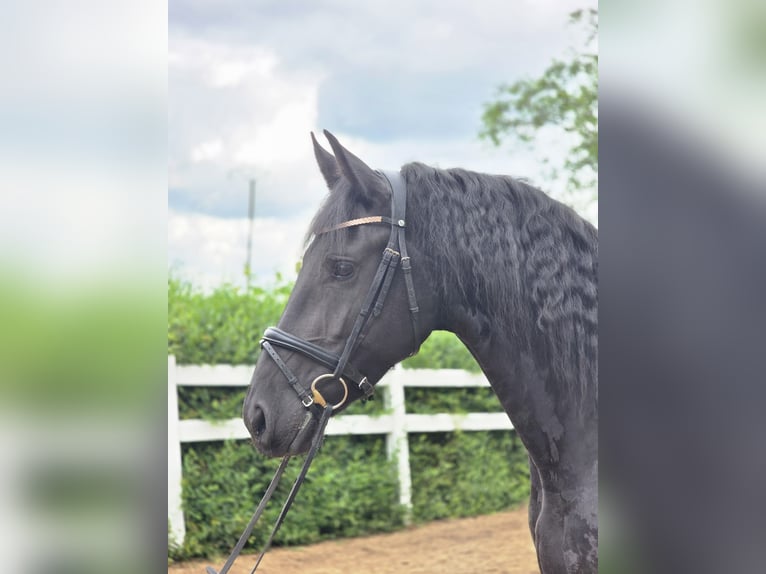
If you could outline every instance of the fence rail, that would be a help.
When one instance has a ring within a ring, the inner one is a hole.
[[[440,387],[444,388],[489,387],[486,377],[459,370],[443,369],[438,370],[422,369],[414,370],[394,368],[376,386],[382,390],[387,413],[375,416],[361,415],[342,415],[329,421],[326,435],[371,434],[385,434],[388,456],[397,460],[399,484],[399,501],[407,508],[411,507],[411,483],[409,459],[408,433],[467,431],[512,430],[512,425],[505,413],[430,414],[426,415],[405,413],[404,387]],[[191,442],[248,439],[249,435],[241,419],[213,422],[196,419],[179,420],[178,399],[178,386],[248,386],[253,372],[253,366],[232,366],[228,365],[196,366],[176,365],[175,356],[168,356],[168,517],[172,536],[179,545],[185,537],[185,525],[181,502],[181,481],[182,475],[181,444]]]

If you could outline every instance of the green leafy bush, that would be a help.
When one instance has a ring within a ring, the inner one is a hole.
[[[405,360],[402,364],[403,368],[422,369],[428,368],[449,369],[459,369],[477,373],[481,370],[479,366],[466,348],[454,334],[444,331],[434,331],[423,344],[418,354]]]
[[[396,462],[387,460],[384,436],[328,436],[278,537],[275,545],[304,544],[320,540],[394,530],[403,526],[404,510],[399,504]],[[420,521],[493,512],[523,502],[528,496],[526,452],[514,432],[436,433],[409,435],[413,488],[413,520]],[[169,556],[175,559],[227,553],[245,527],[278,462],[263,458],[246,440],[186,444],[183,449],[183,503],[188,531],[182,547],[171,546]],[[277,323],[293,285],[278,278],[271,288],[224,285],[207,294],[173,277],[168,282],[168,352],[175,355],[178,364],[255,364],[259,353],[258,339],[266,327]],[[502,411],[494,392],[489,388],[439,389],[407,388],[406,393],[407,411],[416,413]],[[179,388],[180,418],[226,419],[239,417],[246,390],[240,387],[224,388],[186,387]],[[479,367],[460,341],[451,333],[434,332],[424,344],[419,354],[404,361],[404,368],[458,368],[478,373]],[[247,548],[255,551],[265,539],[300,465],[294,460]],[[378,414],[384,411],[382,400],[354,404],[343,414]]]
[[[171,277],[168,283],[168,353],[175,355],[178,364],[254,364],[259,352],[258,339],[267,326],[277,324],[293,285],[278,277],[272,288],[254,286],[244,289],[226,283],[207,295],[184,281]]]
[[[514,432],[493,431],[489,432],[466,432],[410,434],[409,439],[410,461],[412,477],[412,492],[413,516],[416,521],[426,521],[450,517],[463,517],[484,514],[507,508],[526,500],[529,495],[528,462],[526,451]]]
[[[168,283],[168,353],[176,355],[177,364],[211,364],[254,365],[260,352],[258,341],[266,327],[276,324],[288,299],[292,284],[278,277],[271,288],[252,286],[248,289],[226,284],[207,294],[178,278],[171,277]],[[411,389],[407,391],[408,411],[415,413],[490,411],[502,410],[490,389],[469,389],[438,390],[430,389]],[[222,420],[239,417],[246,390],[240,387],[225,388],[183,387],[179,390],[180,418],[201,418],[209,420]],[[452,368],[480,372],[478,365],[462,343],[451,333],[439,331],[433,333],[423,345],[419,353],[403,362],[403,368]],[[366,404],[356,403],[347,410],[347,414],[375,414],[383,411],[382,401],[372,401]]]
[[[398,490],[395,464],[386,458],[384,437],[339,436],[327,437],[286,520],[275,541],[275,545],[304,544],[330,538],[347,537],[396,529],[403,524],[403,510],[398,503]],[[175,549],[173,557],[177,558],[227,553],[246,525],[269,482],[278,462],[260,455],[246,441],[228,441],[221,443],[197,443],[183,447],[183,500],[187,529],[183,547]],[[297,460],[288,467],[270,505],[255,530],[247,548],[256,551],[265,540],[302,462]]]

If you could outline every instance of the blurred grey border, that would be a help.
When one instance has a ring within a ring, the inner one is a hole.
[[[166,295],[166,111],[167,5],[146,0],[5,3],[0,24],[0,71],[4,80],[0,96],[0,510],[0,558],[2,570],[23,573],[159,572],[165,568],[166,519],[154,510],[164,508],[165,461]]]
[[[766,416],[766,304],[766,196],[764,192],[766,103],[766,8],[755,2],[697,2],[643,3],[601,2],[599,125],[600,129],[600,454],[600,572],[645,572],[746,573],[762,571],[766,562]]]

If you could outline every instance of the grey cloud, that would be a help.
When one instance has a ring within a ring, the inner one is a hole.
[[[327,77],[320,87],[320,120],[361,137],[389,140],[414,133],[426,137],[474,137],[481,103],[490,98],[496,84],[539,71],[551,57],[562,52],[568,44],[565,27],[567,11],[581,6],[581,2],[561,2],[552,7],[519,2],[495,1],[468,3],[456,1],[414,3],[401,1],[371,2],[261,2],[229,2],[225,3],[173,2],[170,11],[171,27],[198,36],[240,44],[268,46],[278,54],[283,68],[320,70]]]
[[[178,212],[199,212],[223,218],[241,218],[247,216],[249,192],[249,179],[251,175],[256,179],[256,214],[265,217],[285,217],[315,209],[326,191],[319,174],[313,166],[307,163],[304,171],[281,170],[275,175],[264,172],[253,171],[249,174],[242,172],[228,172],[214,167],[196,166],[182,177],[183,182],[171,187],[168,192],[168,202]]]
[[[527,150],[516,153],[488,148],[476,140],[482,104],[492,97],[496,85],[539,72],[553,57],[563,54],[570,42],[565,26],[568,11],[583,7],[581,0],[534,2],[490,0],[469,3],[459,0],[408,2],[400,0],[353,2],[321,0],[315,2],[226,0],[219,2],[173,0],[169,6],[169,52],[187,60],[169,65],[169,207],[178,214],[207,214],[233,223],[247,214],[247,178],[254,175],[258,181],[256,216],[283,219],[298,216],[308,218],[327,191],[312,159],[308,131],[328,128],[373,166],[394,168],[414,159],[443,167],[457,166],[518,176],[539,176],[540,160]],[[271,73],[253,73],[229,84],[210,82],[208,64],[214,74],[231,62],[253,63],[265,54],[274,61]],[[194,150],[216,140],[222,142],[217,157],[193,158]],[[216,274],[222,264],[207,260],[199,264]],[[299,119],[290,122],[291,105],[298,105]],[[181,257],[188,262],[198,250],[190,247]],[[268,249],[286,250],[269,237]],[[171,242],[171,256],[181,249]],[[241,258],[238,254],[232,269],[237,269]],[[556,144],[545,152],[556,153]]]
[[[359,134],[372,141],[390,141],[403,138],[471,138],[475,133],[480,121],[481,103],[491,89],[492,83],[488,78],[482,78],[472,70],[462,75],[446,75],[424,79],[413,75],[383,74],[362,70],[357,72],[338,72],[321,85],[319,96],[319,123],[347,133]]]

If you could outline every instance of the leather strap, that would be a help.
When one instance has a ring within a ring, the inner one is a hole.
[[[273,494],[291,457],[288,455],[283,458],[262,498],[259,503],[250,521],[229,556],[226,562],[220,572],[216,572],[212,567],[208,566],[206,569],[207,574],[226,574],[230,569],[241,552],[250,536],[255,525],[256,524]]]
[[[386,247],[372,283],[369,289],[351,332],[348,338],[333,374],[337,377],[342,373],[348,363],[350,356],[360,341],[362,331],[369,319],[371,312],[388,273],[393,274],[392,264],[395,251],[389,247]]]
[[[374,223],[380,223],[391,224],[391,219],[384,216],[370,216],[347,221],[321,230],[316,232],[315,235],[321,235],[329,232],[351,227]]]
[[[319,426],[313,438],[312,443],[301,470],[292,487],[268,538],[250,574],[255,573],[265,554],[269,549],[293,502],[321,445],[326,427],[332,414],[332,406],[328,405],[323,410],[319,422]],[[251,533],[254,526],[274,491],[291,456],[287,455],[283,459],[253,517],[220,572],[209,566],[205,569],[207,574],[226,574],[229,570],[240,553]]]
[[[376,317],[380,315],[397,267],[400,261],[400,253],[392,250],[390,252],[390,259],[387,271],[384,277],[383,283],[380,289],[373,311],[373,316]]]
[[[314,344],[297,337],[276,327],[268,327],[262,337],[261,344],[265,341],[286,349],[297,352],[325,366],[331,370],[335,369],[339,361],[339,356],[324,349]],[[358,370],[348,363],[342,373],[343,377],[358,384],[365,378]]]
[[[268,538],[250,574],[254,574],[266,553],[270,548],[274,538],[285,518],[305,478],[311,464],[322,443],[325,430],[333,411],[332,406],[329,405],[324,408],[319,421],[319,426],[313,438],[311,447],[307,455],[303,466],[292,487]]]
[[[262,348],[268,353],[275,362],[280,370],[285,376],[287,378],[288,382],[298,395],[305,407],[310,406],[313,402],[312,394],[301,386],[298,379],[287,366],[278,354],[273,348],[269,342],[264,340],[261,344]]]
[[[392,190],[392,232],[397,229],[398,237],[398,245],[401,256],[401,265],[404,276],[408,299],[410,315],[416,347],[412,354],[416,354],[420,347],[417,343],[419,336],[418,315],[419,311],[411,271],[411,261],[407,251],[406,242],[406,211],[407,203],[406,196],[407,192],[405,183],[400,172],[382,171]]]

